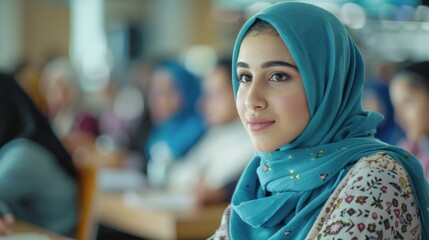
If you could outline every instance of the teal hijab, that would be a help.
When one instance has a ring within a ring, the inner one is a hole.
[[[428,186],[421,166],[416,158],[404,150],[387,144],[378,140],[373,137],[377,125],[382,121],[383,117],[378,113],[363,110],[361,100],[364,78],[364,63],[360,52],[342,24],[334,15],[325,10],[310,4],[295,2],[287,2],[274,5],[260,12],[245,23],[238,35],[233,51],[233,65],[235,69],[241,43],[250,27],[259,19],[267,22],[275,28],[287,46],[298,67],[305,86],[311,119],[302,133],[291,142],[272,152],[259,152],[251,161],[243,173],[232,198],[232,208],[230,222],[230,235],[232,239],[304,239],[314,223],[324,204],[346,174],[360,158],[379,152],[385,152],[402,164],[409,173],[420,211],[423,231],[422,239],[429,239]],[[233,74],[233,83],[235,94],[239,87],[237,74]]]

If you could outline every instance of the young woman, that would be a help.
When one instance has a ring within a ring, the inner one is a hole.
[[[94,143],[95,139],[99,133],[98,118],[87,109],[85,97],[78,82],[78,78],[74,68],[68,59],[64,58],[55,58],[47,63],[42,72],[41,86],[41,90],[46,99],[48,110],[47,114],[53,130],[69,152],[72,153],[79,148],[86,148]]]
[[[426,178],[429,179],[429,124],[428,120],[429,114],[429,62],[420,62],[409,66],[395,76],[392,80],[390,88],[390,95],[394,106],[396,118],[406,134],[406,139],[400,142],[399,145],[416,155],[422,165],[423,166]]]
[[[0,213],[0,236],[10,233],[10,228],[14,218],[22,220],[63,235],[74,237],[79,211],[77,185],[77,174],[70,156],[54,134],[47,119],[37,108],[12,77],[0,74]]]
[[[260,12],[245,23],[237,38],[233,54],[233,65],[236,69],[233,80],[237,108],[242,122],[258,152],[243,173],[232,198],[231,207],[225,211],[221,226],[213,238],[218,239],[428,239],[429,218],[427,197],[428,189],[421,166],[414,156],[402,149],[383,143],[373,137],[377,125],[382,119],[381,115],[363,110],[361,100],[364,77],[364,63],[359,50],[341,23],[334,15],[323,9],[309,4],[293,2],[275,4]]]
[[[145,154],[149,160],[147,169],[149,180],[155,186],[163,187],[167,183],[165,177],[168,166],[171,162],[181,158],[198,142],[205,132],[206,125],[202,116],[198,111],[197,104],[202,92],[200,80],[183,66],[175,61],[165,60],[156,65],[150,77],[148,96],[148,109],[152,124],[145,147]]]

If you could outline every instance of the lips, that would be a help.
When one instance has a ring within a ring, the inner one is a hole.
[[[247,118],[247,121],[248,129],[252,131],[260,131],[265,129],[274,124],[276,122],[273,120],[266,119],[254,117],[249,117],[251,118]]]

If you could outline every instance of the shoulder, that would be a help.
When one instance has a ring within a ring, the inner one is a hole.
[[[44,147],[33,141],[29,139],[23,138],[18,138],[9,142],[3,146],[0,150],[0,159],[4,166],[11,170],[12,168],[16,171],[34,171],[34,169],[38,169],[38,171],[42,171],[46,165],[54,164],[54,158],[53,154]]]
[[[405,178],[407,178],[403,180],[408,180],[408,174],[404,167],[401,164],[401,163],[394,159],[389,155],[383,152],[378,153],[374,154],[361,158],[354,166],[350,171],[349,175],[349,179],[354,176],[359,175],[362,177],[370,177],[376,174],[378,178],[383,177],[387,180],[387,179],[396,180],[395,176]],[[349,185],[354,182],[348,182]]]
[[[377,153],[360,159],[349,172],[334,192],[322,210],[326,214],[321,214],[316,222],[320,226],[318,236],[322,239],[328,238],[330,239],[334,238],[355,237],[355,239],[420,239],[421,224],[415,198],[407,172],[400,163],[385,153]]]
[[[214,235],[207,239],[210,240],[230,240],[229,229],[229,225],[231,214],[231,205],[229,205],[224,211],[222,216],[221,223],[219,227],[215,232]]]
[[[377,196],[377,194],[384,198],[389,197],[396,198],[415,203],[414,195],[409,175],[401,163],[385,153],[377,153],[360,159],[350,171],[348,175],[344,180],[344,188],[336,189],[345,192],[354,192],[371,196]]]

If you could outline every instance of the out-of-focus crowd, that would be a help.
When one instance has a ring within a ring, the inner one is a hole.
[[[175,59],[160,59],[135,65],[131,70],[133,79],[122,85],[112,80],[101,92],[89,93],[83,91],[74,68],[67,58],[56,58],[42,65],[29,63],[20,65],[13,74],[3,75],[1,81],[2,100],[0,128],[1,132],[0,165],[0,186],[1,212],[4,217],[1,230],[6,229],[15,217],[67,236],[73,236],[79,209],[76,165],[83,161],[92,161],[99,171],[106,169],[136,170],[147,181],[143,187],[177,191],[193,196],[196,207],[216,202],[228,201],[241,172],[254,154],[254,150],[237,114],[231,83],[231,59],[221,58],[208,74],[201,77],[191,72]],[[56,194],[51,191],[57,188],[68,194]],[[38,189],[47,189],[51,194]]]
[[[145,182],[132,183],[124,188],[152,188],[178,192],[192,196],[196,207],[201,207],[209,204],[229,201],[242,171],[255,154],[255,150],[238,116],[230,78],[235,70],[230,56],[218,56],[216,64],[203,75],[195,73],[176,57],[138,60],[131,65],[126,80],[111,78],[103,89],[94,93],[84,90],[77,70],[67,57],[58,57],[45,62],[22,62],[12,73],[0,74],[0,236],[10,234],[10,226],[18,219],[35,224],[53,232],[71,237],[75,236],[79,217],[79,165],[84,164],[94,165],[99,172],[112,169],[128,173],[137,173]],[[367,76],[362,104],[368,109],[384,114],[384,120],[378,127],[375,137],[384,142],[402,147],[418,157],[425,173],[429,177],[429,61],[397,63],[380,60],[375,71]],[[101,181],[100,189],[109,189],[108,183]]]
[[[81,155],[91,151],[97,153],[96,163],[100,169],[135,169],[148,183],[144,187],[178,191],[194,196],[197,205],[201,206],[215,202],[229,201],[240,174],[255,152],[237,114],[231,83],[232,66],[231,59],[221,57],[209,73],[202,77],[191,72],[177,59],[159,59],[135,64],[131,71],[132,79],[125,84],[120,84],[112,79],[104,89],[97,93],[88,93],[83,91],[73,67],[66,58],[56,58],[42,65],[30,63],[20,65],[13,74],[2,75],[0,109],[2,117],[0,121],[0,211],[3,215],[1,231],[16,218],[31,222],[58,233],[73,236],[78,214],[76,161],[82,161]],[[419,158],[427,177],[429,177],[429,124],[428,120],[429,108],[429,61],[400,65],[384,61],[378,64],[376,74],[367,79],[363,101],[365,108],[382,113],[385,118],[378,128],[376,137],[385,142],[403,147]],[[93,98],[98,99],[98,108],[94,108],[94,102]]]

